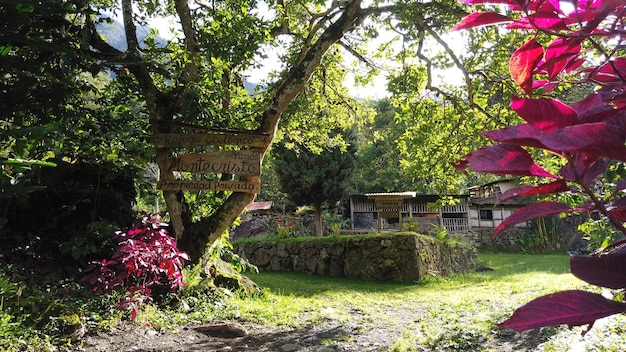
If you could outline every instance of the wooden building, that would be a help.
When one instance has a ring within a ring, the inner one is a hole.
[[[437,209],[434,204],[441,197],[436,195],[419,195],[414,192],[401,192],[397,193],[373,193],[362,195],[350,195],[350,230],[376,229],[385,230],[402,230],[404,226],[411,223],[416,225],[420,231],[430,231],[435,226],[443,226],[450,232],[456,233],[469,231],[468,210],[468,196],[452,196],[459,201],[453,205],[448,205]]]
[[[457,202],[453,205],[448,205],[441,207],[433,206],[441,197],[437,195],[421,195],[413,192],[377,193],[350,196],[349,210],[350,214],[350,230],[357,230],[377,229],[382,230],[402,230],[410,223],[417,224],[419,231],[430,231],[435,226],[442,226],[447,229],[449,233],[466,233],[473,229],[494,229],[505,219],[522,206],[518,201],[511,201],[498,203],[498,195],[518,185],[516,181],[507,179],[469,188],[469,194],[452,196]],[[517,226],[525,228],[526,224],[521,224]]]
[[[515,180],[507,179],[469,188],[470,197],[469,198],[469,219],[471,228],[496,228],[505,219],[522,206],[518,200],[502,202],[498,202],[498,197],[504,192],[517,186],[518,184]],[[525,222],[516,226],[519,227],[526,227]]]

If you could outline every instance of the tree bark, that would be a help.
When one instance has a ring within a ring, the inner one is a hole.
[[[319,237],[323,236],[323,226],[322,215],[323,211],[321,203],[317,205],[315,205],[315,235]]]

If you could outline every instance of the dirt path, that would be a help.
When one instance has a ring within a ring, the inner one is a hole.
[[[159,332],[147,327],[125,322],[108,332],[84,337],[82,345],[74,351],[98,352],[123,351],[226,351],[277,351],[281,352],[302,351],[317,351],[321,352],[342,351],[383,351],[393,344],[394,337],[382,329],[368,330],[365,335],[361,326],[341,325],[331,322],[296,330],[284,330],[279,328],[247,323],[227,322],[218,322],[208,325],[182,328],[176,331]]]
[[[414,315],[404,310],[394,310],[389,313],[389,319],[385,322],[374,322],[355,311],[348,323],[330,320],[316,325],[294,330],[288,330],[256,324],[231,321],[215,322],[211,324],[160,332],[148,327],[125,321],[107,333],[89,334],[83,338],[81,346],[73,350],[84,352],[120,352],[213,351],[217,352],[236,351],[265,352],[263,351],[289,352],[382,351],[388,351],[397,339],[405,336],[407,326],[414,321]],[[479,347],[501,352],[528,351],[535,350],[540,341],[537,331],[523,334],[513,334],[491,341]],[[431,351],[427,347],[411,346],[418,351]]]

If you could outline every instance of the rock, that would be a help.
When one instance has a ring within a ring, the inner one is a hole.
[[[337,349],[327,346],[325,346],[315,351],[318,352],[336,352],[337,350]]]
[[[213,278],[213,283],[218,287],[222,287],[234,291],[243,291],[249,294],[257,294],[262,292],[262,289],[253,281],[235,270],[227,263],[220,259],[215,260],[211,260],[205,264],[205,269]]]
[[[243,327],[237,324],[233,323],[216,323],[212,324],[206,325],[196,327],[193,329],[208,336],[216,337],[229,338],[245,337],[249,334]]]
[[[263,267],[269,264],[271,259],[271,257],[267,250],[264,248],[259,248],[259,249],[255,251],[252,258],[253,262],[258,263],[258,266],[262,266]]]
[[[303,348],[304,347],[296,343],[289,343],[279,347],[279,350],[282,352],[294,352],[299,350]]]

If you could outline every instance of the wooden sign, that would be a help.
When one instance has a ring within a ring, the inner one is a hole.
[[[153,140],[156,148],[179,147],[192,147],[199,146],[222,145],[233,145],[245,147],[262,147],[266,145],[267,136],[262,135],[258,135],[238,133],[189,133],[167,134],[154,134]]]
[[[198,190],[215,191],[227,191],[238,192],[253,193],[257,194],[260,190],[260,181],[258,179],[251,181],[206,181],[184,180],[162,180],[158,182],[157,187],[162,190],[167,191]]]
[[[194,173],[222,173],[243,175],[250,176],[259,176],[261,168],[260,156],[260,152],[251,150],[246,150],[242,151],[225,151],[206,153],[188,154],[180,155],[175,158],[169,158],[166,162],[166,169],[169,171],[178,171]]]

